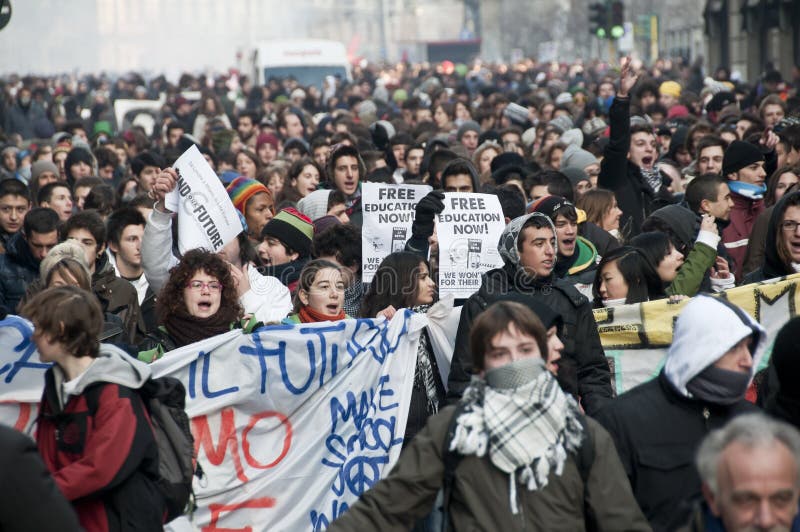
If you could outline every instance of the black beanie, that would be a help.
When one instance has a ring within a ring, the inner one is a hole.
[[[761,161],[765,161],[764,156],[760,149],[752,143],[736,140],[729,145],[724,154],[723,160],[722,171],[723,177],[727,177],[730,173],[735,173],[749,165]]]

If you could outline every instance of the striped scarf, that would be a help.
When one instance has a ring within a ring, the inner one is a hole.
[[[458,420],[450,449],[465,455],[484,456],[487,452],[493,465],[509,475],[510,506],[513,514],[518,514],[516,490],[517,480],[531,491],[544,488],[551,473],[561,476],[569,452],[575,453],[580,447],[584,435],[578,407],[574,399],[563,392],[554,377],[545,368],[542,359],[532,358],[517,361],[498,369],[527,376],[510,387],[499,388],[487,385],[486,381],[475,377],[462,398],[465,408]]]

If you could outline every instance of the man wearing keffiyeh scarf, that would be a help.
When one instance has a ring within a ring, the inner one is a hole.
[[[468,346],[470,332],[475,319],[493,302],[508,300],[518,301],[529,300],[545,305],[561,316],[563,321],[564,359],[576,368],[578,389],[582,406],[589,415],[594,415],[611,396],[609,368],[599,338],[590,303],[569,281],[553,276],[556,260],[555,229],[550,218],[542,213],[535,212],[514,219],[505,228],[498,243],[498,253],[503,258],[504,267],[488,271],[483,277],[480,289],[463,304],[448,380],[448,398],[452,401],[459,399],[475,373]]]
[[[453,530],[520,530],[581,531],[589,529],[639,531],[650,530],[635,501],[609,436],[597,423],[581,414],[576,402],[562,391],[544,363],[548,354],[545,329],[541,322],[525,305],[501,300],[488,308],[474,323],[471,335],[472,364],[479,370],[457,408],[447,407],[429,419],[427,425],[404,450],[392,472],[366,493],[328,528],[333,532],[345,530],[409,530],[417,519],[429,512],[443,484],[448,453],[458,453],[462,457],[451,471],[454,475],[446,510]],[[590,446],[592,457],[586,464],[582,446]]]
[[[657,162],[659,156],[657,143],[652,124],[645,119],[637,116],[631,117],[629,93],[636,83],[638,76],[627,59],[622,61],[618,93],[614,98],[609,111],[610,134],[608,143],[604,150],[600,173],[598,177],[598,186],[614,192],[619,206],[623,213],[620,223],[621,232],[628,237],[636,236],[640,232],[643,221],[651,212],[667,204],[674,203],[675,199],[663,182]]]

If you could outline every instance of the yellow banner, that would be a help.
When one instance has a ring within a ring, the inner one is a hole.
[[[603,347],[610,366],[615,392],[620,394],[657,375],[663,365],[668,348],[672,341],[674,323],[681,310],[688,300],[672,304],[666,299],[639,304],[594,310],[594,314]],[[716,295],[737,305],[757,320],[767,330],[769,345],[759,367],[765,367],[768,362],[773,339],[782,326],[791,318],[795,316],[800,305],[800,274],[734,288]]]

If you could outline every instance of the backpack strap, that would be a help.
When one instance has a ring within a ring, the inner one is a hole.
[[[86,388],[82,394],[86,402],[90,415],[95,417],[99,404],[99,398],[107,382],[98,382],[92,384]]]
[[[450,445],[455,435],[458,419],[465,409],[465,404],[458,403],[448,426],[448,430],[443,444],[442,451],[443,462],[444,468],[442,490],[443,490],[442,514],[442,532],[449,532],[451,523],[450,522],[449,510],[455,478],[455,472],[458,465],[464,456],[455,450],[450,450]]]

